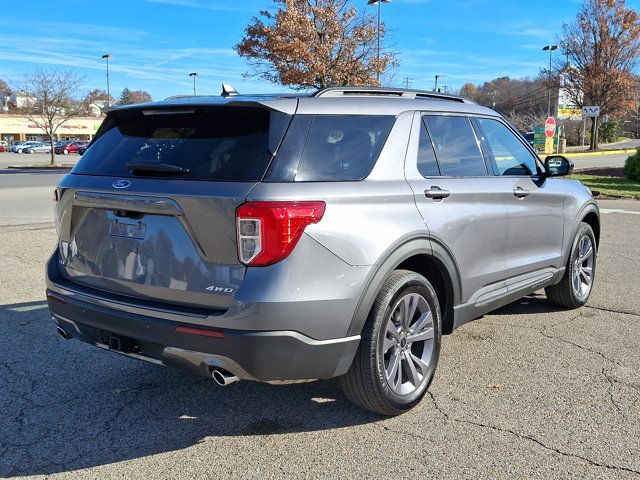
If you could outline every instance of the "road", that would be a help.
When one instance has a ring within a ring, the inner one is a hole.
[[[587,307],[567,312],[547,305],[542,291],[490,314],[444,337],[439,367],[428,396],[416,410],[391,420],[362,412],[344,400],[335,380],[276,387],[244,381],[222,389],[210,381],[98,350],[76,341],[65,341],[56,335],[44,302],[43,265],[55,245],[55,232],[51,225],[50,192],[58,174],[4,174],[0,174],[1,216],[0,237],[0,477],[20,478],[41,475],[53,478],[280,478],[291,476],[310,478],[546,478],[639,479],[640,471],[640,280],[636,271],[640,261],[640,201],[602,201],[603,232],[595,289]],[[25,204],[38,197],[34,207],[5,206],[7,199],[24,193]]]
[[[52,193],[55,186],[64,174],[56,171],[51,172],[23,171],[5,169],[0,171],[0,213],[0,226],[19,225],[35,223],[39,224],[53,221],[53,214]]]
[[[574,164],[576,170],[583,169],[614,167],[624,167],[625,162],[630,154],[609,154],[607,155],[570,157],[570,159]]]

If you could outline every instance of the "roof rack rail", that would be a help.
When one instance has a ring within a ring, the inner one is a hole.
[[[363,95],[368,96],[383,96],[413,99],[432,99],[453,101],[463,103],[476,103],[466,98],[450,94],[445,94],[437,92],[418,90],[397,88],[381,87],[330,87],[319,90],[310,96],[317,97],[330,97],[353,96]]]
[[[174,100],[178,99],[195,98],[207,98],[218,97],[214,95],[195,95],[189,94],[191,95],[176,95],[168,97],[164,100]]]

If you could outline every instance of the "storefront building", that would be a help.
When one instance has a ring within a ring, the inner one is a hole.
[[[20,141],[32,140],[37,141],[48,141],[46,134],[32,121],[25,115],[4,114],[0,116],[0,140],[6,141],[10,144]],[[71,140],[91,141],[104,117],[99,117],[76,117],[69,120],[58,128],[55,135],[54,141]]]

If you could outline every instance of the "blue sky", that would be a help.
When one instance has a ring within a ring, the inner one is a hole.
[[[103,53],[111,53],[110,69],[111,91],[115,97],[124,88],[147,90],[156,99],[178,94],[189,94],[193,88],[188,72],[198,72],[198,93],[219,94],[221,82],[231,83],[241,92],[267,92],[284,90],[254,78],[242,78],[248,67],[232,50],[253,15],[273,4],[268,0],[107,0],[100,1],[52,0],[0,0],[3,12],[14,12],[0,16],[0,78],[12,85],[36,65],[75,69],[86,78],[86,90],[106,87],[104,60],[100,58]],[[440,83],[456,89],[469,80],[477,84],[505,74],[515,78],[536,75],[549,59],[540,48],[557,40],[563,22],[572,20],[579,7],[579,0],[395,0],[382,6],[382,17],[390,31],[392,48],[399,53],[400,66],[396,73],[397,83],[409,76],[412,88],[432,89],[435,74],[442,75]],[[366,7],[366,0],[358,0],[356,4],[375,13],[375,7]],[[640,9],[640,0],[628,0],[627,5]]]

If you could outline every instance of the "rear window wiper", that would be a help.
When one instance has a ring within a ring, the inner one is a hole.
[[[135,175],[169,176],[185,175],[189,173],[189,169],[175,165],[160,163],[127,163],[126,165],[131,171]]]

